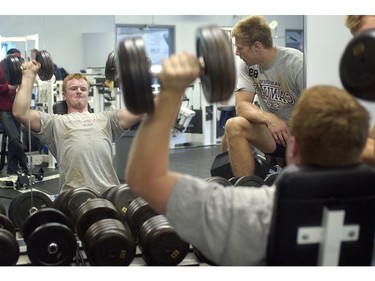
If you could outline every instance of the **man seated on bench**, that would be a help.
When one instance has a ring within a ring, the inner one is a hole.
[[[189,242],[215,264],[222,265],[260,265],[265,263],[267,243],[274,203],[275,186],[265,186],[257,188],[230,188],[189,175],[174,172],[169,169],[169,149],[170,130],[174,124],[176,115],[179,109],[181,99],[187,86],[199,76],[200,68],[195,56],[183,53],[173,56],[164,62],[160,76],[161,89],[154,113],[147,116],[140,126],[133,141],[126,170],[126,181],[135,193],[143,198],[158,212],[165,215],[180,237]],[[286,156],[288,165],[315,165],[328,168],[335,166],[356,165],[359,161],[359,157],[364,147],[368,133],[370,116],[367,110],[353,97],[345,91],[332,86],[317,86],[308,89],[303,92],[291,117],[290,135]]]

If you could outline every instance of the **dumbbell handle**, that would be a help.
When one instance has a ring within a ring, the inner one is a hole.
[[[157,77],[160,73],[162,69],[162,66],[160,65],[152,65],[150,68],[150,72],[153,77]],[[199,57],[198,60],[201,68],[203,69],[205,64],[204,65],[204,61],[203,57]]]

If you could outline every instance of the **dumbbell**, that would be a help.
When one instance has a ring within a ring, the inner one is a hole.
[[[77,211],[75,219],[75,225],[78,236],[82,242],[86,254],[91,265],[104,265],[108,266],[119,265],[128,265],[134,260],[136,249],[136,244],[129,230],[121,220],[121,217],[115,206],[109,200],[102,198],[94,198],[81,204]]]
[[[339,69],[341,81],[345,89],[354,96],[369,101],[375,101],[375,51],[375,29],[368,29],[353,37],[346,47],[340,61]]]
[[[116,64],[116,53],[115,51],[111,51],[108,55],[107,60],[105,66],[105,75],[106,79],[112,81],[116,81],[118,73],[117,75]]]
[[[126,215],[128,208],[130,204],[134,199],[138,197],[131,191],[130,187],[126,184],[120,184],[120,185],[113,187],[106,192],[101,195],[101,198],[104,198],[112,202],[122,217],[123,224],[127,224],[126,219]]]
[[[74,228],[69,219],[60,211],[54,208],[44,208],[38,210],[31,214],[25,222],[23,228],[23,238],[27,246],[27,253],[30,260],[33,265],[64,266],[71,264],[76,254],[78,246],[76,238],[74,234]]]
[[[0,266],[9,266],[16,265],[18,261],[20,254],[19,246],[18,242],[16,238],[16,230],[14,225],[11,220],[2,213],[0,215]]]
[[[34,190],[29,190],[16,196],[10,203],[8,209],[8,216],[11,220],[22,236],[23,226],[25,222],[32,213],[40,209],[45,208],[53,207],[53,203],[50,197],[44,193],[40,191]]]
[[[5,74],[5,78],[10,85],[20,85],[22,80],[22,62],[19,57],[14,56],[10,55],[1,61],[2,65]],[[36,57],[36,61],[42,65],[38,72],[38,76],[42,81],[46,81],[51,79],[54,73],[54,66],[52,58],[48,51],[42,50],[37,52]]]
[[[245,176],[239,177],[236,181],[234,185],[236,187],[242,186],[251,187],[260,187],[264,185],[265,185],[265,183],[263,179],[257,176],[253,175],[249,176]]]
[[[147,265],[154,265],[169,266],[178,265],[186,256],[189,250],[189,244],[180,238],[164,216],[157,213],[140,197],[138,197],[129,204],[128,210],[125,216],[133,236],[137,241],[142,254],[142,256]]]
[[[0,203],[0,214],[6,215],[6,209],[3,203],[1,201]]]
[[[73,221],[77,214],[77,210],[80,206],[83,203],[94,198],[98,198],[99,194],[94,190],[88,187],[80,187],[76,188],[65,190],[58,195],[54,201],[54,207],[62,212],[69,218]]]
[[[236,76],[234,56],[229,38],[223,30],[217,25],[209,25],[198,29],[196,33],[196,46],[197,58],[201,67],[201,73],[200,78],[203,90],[206,100],[210,103],[218,102],[228,100],[234,91]],[[157,77],[161,70],[160,65],[150,66],[150,62],[146,53],[143,40],[141,36],[133,36],[131,37],[126,37],[119,42],[115,58],[121,87],[127,109],[135,114],[148,113],[152,113],[154,109],[154,104],[151,84],[153,78]]]
[[[233,186],[233,184],[228,180],[223,177],[219,176],[211,176],[213,177],[209,177],[205,179],[208,182],[215,182],[220,184],[226,187],[227,186]]]

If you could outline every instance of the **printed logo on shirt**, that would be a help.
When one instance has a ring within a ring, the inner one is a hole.
[[[259,74],[259,71],[258,70],[253,68],[249,68],[248,76],[249,75],[251,77],[257,78]]]
[[[271,109],[279,109],[283,105],[294,105],[296,101],[293,95],[286,91],[280,87],[280,83],[273,81],[266,80],[262,80],[259,84],[254,85],[256,93],[259,97],[263,99],[266,105]]]

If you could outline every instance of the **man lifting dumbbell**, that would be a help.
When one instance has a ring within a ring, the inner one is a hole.
[[[130,151],[126,173],[127,182],[134,192],[148,202],[153,209],[165,215],[180,237],[189,242],[202,252],[206,258],[219,265],[263,265],[266,255],[267,241],[274,203],[275,186],[264,186],[257,188],[235,188],[225,187],[217,183],[169,170],[169,146],[170,130],[174,123],[186,87],[199,76],[201,70],[196,58],[186,53],[172,56],[163,63],[160,75],[161,90],[153,112],[148,115],[138,129]],[[369,124],[369,114],[355,99],[346,92],[335,87],[321,86],[311,88],[301,95],[291,119],[290,136],[288,140],[287,153],[287,164],[309,164],[323,167],[339,165],[351,165],[356,163],[365,143]],[[337,143],[337,129],[339,126],[345,133]],[[328,114],[331,118],[325,118]]]
[[[113,112],[88,113],[88,106],[89,82],[83,74],[72,74],[65,78],[62,87],[63,96],[68,108],[68,114],[64,115],[50,114],[40,111],[30,110],[30,104],[34,81],[42,65],[36,61],[23,63],[22,80],[19,91],[16,96],[13,108],[13,114],[24,126],[29,127],[34,135],[47,145],[50,151],[57,159],[60,174],[59,181],[59,188],[60,192],[68,188],[89,187],[101,193],[112,187],[120,184],[119,180],[113,165],[112,142],[126,130],[139,121],[143,115],[135,115],[123,108]]]

